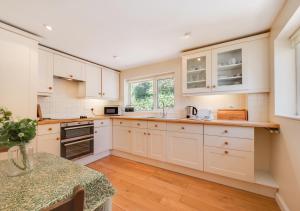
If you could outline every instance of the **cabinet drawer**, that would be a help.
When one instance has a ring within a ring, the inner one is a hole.
[[[148,129],[159,130],[166,130],[167,127],[165,122],[156,122],[148,121]]]
[[[111,120],[107,119],[102,119],[104,120],[95,120],[94,122],[94,126],[95,128],[102,127],[107,126],[105,127],[110,126],[111,126]]]
[[[57,133],[60,134],[60,124],[48,124],[44,125],[39,125],[38,128],[37,135],[53,134]]]
[[[254,139],[254,128],[244,127],[225,126],[219,126],[209,125],[205,125],[204,128],[204,134],[207,135],[211,135],[227,137],[234,137],[241,138]]]
[[[146,129],[148,125],[147,121],[132,121],[131,124],[132,127],[138,128],[142,128]]]
[[[167,129],[168,131],[181,132],[194,133],[203,134],[203,125],[199,124],[188,124],[172,123],[168,123],[167,125]]]
[[[132,121],[128,120],[118,119],[114,119],[113,121],[113,125],[118,126],[125,126],[130,127],[132,125]]]
[[[207,146],[216,147],[226,149],[231,149],[245,151],[254,151],[254,141],[249,139],[245,139],[229,137],[212,136],[208,135],[204,135],[204,145]]]
[[[254,181],[254,152],[248,152],[232,150],[226,150],[218,148],[213,147],[209,147],[205,146],[204,149],[204,171],[207,172],[217,174],[228,177],[241,180],[252,182]]]

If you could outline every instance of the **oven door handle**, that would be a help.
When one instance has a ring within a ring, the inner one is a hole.
[[[93,140],[93,138],[89,139],[88,139],[74,142],[66,144],[64,144],[64,146],[68,146],[75,145],[76,144],[85,142]]]
[[[69,130],[78,129],[82,128],[93,127],[93,125],[85,125],[87,126],[82,126],[72,127],[64,128],[64,130]]]

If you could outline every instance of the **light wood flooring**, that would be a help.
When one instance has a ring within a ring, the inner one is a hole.
[[[211,182],[176,173],[166,170],[143,164],[114,156],[110,156],[87,165],[89,167],[105,174],[109,179],[117,191],[113,199],[113,211],[197,211],[223,211],[227,210],[234,211],[264,211],[279,210],[279,209],[274,199],[232,188]]]

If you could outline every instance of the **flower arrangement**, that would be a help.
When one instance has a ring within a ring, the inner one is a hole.
[[[26,144],[30,142],[36,135],[36,131],[37,121],[27,118],[22,119],[18,120],[12,120],[12,112],[9,111],[3,108],[0,108],[0,147],[7,147],[11,148],[15,146],[19,146],[20,156],[21,154],[20,161],[14,160],[12,154],[8,159],[12,166],[19,170],[12,173],[16,175],[31,170],[32,166],[29,160],[26,149]]]

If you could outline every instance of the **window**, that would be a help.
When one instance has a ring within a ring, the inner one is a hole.
[[[129,96],[129,104],[135,107],[135,111],[151,111],[163,108],[163,104],[167,108],[172,108],[175,106],[174,87],[174,79],[173,75],[166,75],[162,76],[159,76],[141,80],[130,81],[128,85],[129,91],[128,90]]]
[[[291,38],[291,43],[293,47],[294,49],[295,47],[295,58],[296,76],[296,115],[299,116],[300,114],[300,29],[298,29],[293,35]]]

